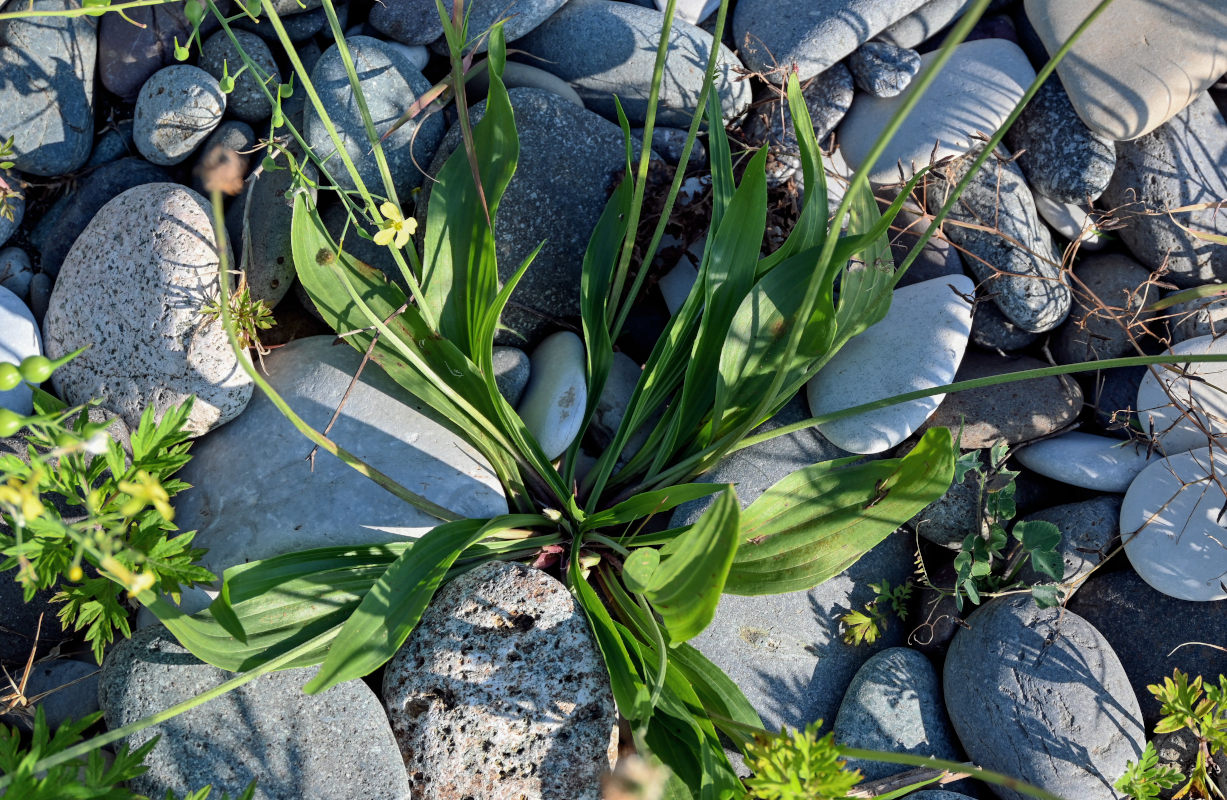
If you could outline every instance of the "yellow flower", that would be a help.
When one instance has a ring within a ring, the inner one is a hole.
[[[386,219],[381,225],[382,229],[374,235],[374,242],[382,246],[386,246],[394,242],[396,248],[401,249],[408,243],[410,236],[416,232],[417,224],[416,218],[404,219],[399,209],[392,202],[385,202],[380,206],[380,211]]]
[[[4,485],[0,486],[0,503],[19,513],[25,522],[35,519],[44,513],[45,509],[40,500],[37,475],[34,475],[28,483],[24,483],[16,478],[12,478]]]
[[[121,506],[121,513],[127,516],[133,516],[150,504],[160,513],[167,522],[173,521],[174,511],[169,502],[169,496],[165,489],[161,486],[157,479],[144,470],[139,470],[134,477],[134,481],[119,481],[116,488],[132,497]]]

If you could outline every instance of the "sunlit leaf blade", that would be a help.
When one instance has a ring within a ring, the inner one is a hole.
[[[638,494],[606,510],[586,517],[582,525],[582,530],[593,530],[597,528],[627,524],[653,515],[667,512],[684,503],[702,498],[723,490],[723,485],[710,483],[678,484],[669,488]]]
[[[724,591],[744,595],[772,594],[811,588],[843,572],[909,518],[946,492],[953,477],[955,453],[949,431],[941,427],[928,430],[913,450],[901,459],[882,460],[832,469],[821,464],[799,470],[779,481],[742,513],[741,542]]]

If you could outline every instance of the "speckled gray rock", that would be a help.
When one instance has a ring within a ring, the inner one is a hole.
[[[102,207],[124,191],[145,184],[166,181],[170,179],[165,171],[140,158],[130,157],[100,167],[81,180],[72,194],[68,195],[62,211],[45,228],[41,220],[31,237],[40,249],[40,270],[53,277],[58,275],[61,265],[77,238]]]
[[[787,66],[796,63],[800,81],[819,74],[855,51],[861,44],[925,4],[923,0],[810,0],[806,2],[770,2],[766,0],[741,0],[733,11],[733,32],[740,52],[748,67],[781,84],[787,76]]]
[[[1021,521],[1045,521],[1056,525],[1061,531],[1059,550],[1065,567],[1060,582],[1067,585],[1067,593],[1077,588],[1081,579],[1102,562],[1115,545],[1119,532],[1121,497],[1113,495],[1105,495],[1083,501],[1056,506],[1024,516]],[[1028,583],[1051,582],[1050,578],[1033,569],[1029,561],[1020,574],[1021,579]]]
[[[848,58],[848,66],[859,88],[877,97],[892,97],[902,92],[919,71],[921,64],[920,55],[915,51],[883,42],[865,42]]]
[[[1034,333],[1021,329],[1003,315],[996,303],[988,299],[977,301],[973,314],[971,338],[973,343],[984,349],[1008,352],[1019,350],[1028,347],[1040,338],[1041,334]]]
[[[928,422],[926,427],[946,426],[953,432],[961,430],[961,448],[966,449],[988,448],[1001,441],[1012,445],[1030,441],[1060,430],[1076,420],[1083,407],[1082,391],[1076,381],[1069,377],[1050,376],[961,391],[948,395]],[[1046,363],[1027,356],[1007,357],[969,350],[959,368],[954,381],[963,381],[1046,367]]]
[[[1227,196],[1227,124],[1209,96],[1204,93],[1182,111],[1147,136],[1117,144],[1117,167],[1103,197],[1109,208],[1140,202],[1145,209],[1161,212],[1190,204],[1217,202]],[[1120,237],[1139,261],[1151,269],[1168,266],[1167,279],[1182,288],[1227,280],[1227,247],[1197,238],[1179,226],[1219,235],[1227,235],[1227,214],[1213,209],[1178,213],[1178,224],[1162,212],[1152,216],[1130,215],[1128,226],[1119,231]]]
[[[433,0],[386,0],[373,5],[370,12],[369,23],[371,27],[390,38],[407,45],[428,45],[443,35],[443,26]]]
[[[1069,317],[1053,338],[1052,353],[1057,362],[1063,364],[1118,357],[1134,353],[1133,340],[1144,342],[1147,337],[1145,325],[1157,314],[1142,310],[1158,298],[1158,288],[1150,283],[1150,271],[1127,256],[1118,254],[1105,254],[1086,257],[1074,268],[1073,301]]]
[[[214,78],[202,69],[183,63],[162,68],[145,82],[137,98],[134,119],[134,141],[140,153],[152,163],[167,166],[181,163],[201,144],[218,125],[226,108],[227,99]]]
[[[232,201],[224,217],[231,242],[243,246],[237,255],[244,266],[252,298],[265,301],[270,308],[276,305],[290,289],[295,277],[291,234],[292,204],[285,196],[292,187],[294,176],[281,159],[282,169],[262,172],[247,181],[241,194]],[[303,172],[311,182],[317,179],[316,169],[309,161],[301,164]],[[316,192],[308,189],[309,196],[314,200]],[[244,216],[248,235],[244,236]]]
[[[261,86],[262,79],[248,67],[234,79],[234,89],[227,95],[226,110],[230,116],[251,123],[263,121],[271,115],[272,107]],[[225,31],[220,31],[207,39],[202,47],[199,66],[220,82],[224,74],[224,65],[232,78],[245,66],[243,59]],[[275,94],[279,80],[277,67],[270,48],[261,37],[249,32],[240,30],[231,32],[243,50],[264,76],[273,76],[268,86],[270,91]]]
[[[4,109],[5,136],[13,136],[13,161],[17,170],[34,175],[57,176],[76,170],[88,160],[93,141],[94,129],[93,93],[97,45],[96,21],[89,16],[61,17],[16,18],[0,22],[0,109]],[[80,8],[79,0],[10,0],[0,11],[70,11]]]
[[[167,3],[149,7],[126,8],[124,15],[107,14],[100,17],[98,31],[98,62],[99,78],[104,87],[128,102],[134,101],[142,85],[156,71],[174,63],[174,44],[176,37],[181,44],[187,42],[193,28],[183,12],[184,5]],[[206,22],[212,15],[205,14]]]
[[[845,746],[953,760],[958,760],[958,751],[943,704],[939,679],[928,659],[918,651],[896,646],[877,653],[859,669],[846,691],[833,727],[835,741]],[[898,765],[883,762],[848,759],[847,768],[860,770],[867,781],[887,777],[899,771]]]
[[[398,52],[376,39],[364,36],[351,36],[346,39],[376,130],[382,134],[431,88],[429,81]],[[338,48],[334,44],[321,57],[312,71],[312,80],[330,115],[346,151],[354,162],[364,183],[370,188],[382,185],[378,169]],[[407,197],[423,180],[422,166],[428,165],[444,131],[441,115],[434,114],[405,124],[382,141],[382,147],[397,191]],[[353,180],[335,156],[335,146],[313,106],[306,109],[306,140],[320,158],[332,157],[331,173],[342,188],[354,189]]]
[[[523,260],[542,242],[546,242],[513,293],[501,321],[515,333],[500,332],[497,342],[521,347],[535,345],[549,329],[551,320],[578,318],[581,261],[575,254],[583,253],[612,188],[625,164],[625,146],[620,128],[594,113],[580,109],[549,91],[521,88],[508,91],[520,140],[520,154],[517,168],[498,209],[495,234],[500,280],[507,280]],[[461,140],[458,124],[449,131],[429,171],[435,176]],[[418,205],[419,230],[423,229],[430,187],[426,185]],[[471,118],[475,125],[484,113],[484,102],[473,107]]]
[[[539,26],[565,4],[567,0],[471,0],[463,5],[470,18],[469,23],[471,31],[482,31],[500,20],[504,20],[504,30],[507,43],[518,40]],[[431,45],[435,53],[444,55],[448,52],[445,40],[439,39]],[[485,52],[487,43],[484,39],[475,52]],[[444,0],[444,6],[450,11],[454,5],[450,0]]]
[[[147,772],[131,781],[132,790],[153,796],[180,795],[210,783],[216,792],[241,793],[252,779],[258,780],[254,798],[272,800],[293,797],[323,800],[410,799],[410,793],[393,736],[377,696],[360,679],[343,683],[320,695],[305,695],[301,688],[316,672],[315,667],[269,673],[159,725],[147,728],[124,740],[134,748],[158,735],[162,738],[146,758]],[[115,647],[104,662],[98,695],[108,726],[114,730],[221,685],[234,675],[198,661],[160,627],[149,627]]]
[[[43,330],[47,355],[53,359],[88,344],[93,347],[56,371],[52,382],[61,397],[73,404],[100,397],[134,429],[147,405],[159,414],[193,394],[197,396],[186,426],[196,436],[237,416],[251,397],[252,383],[238,363],[220,326],[203,321],[200,309],[217,295],[218,257],[208,201],[183,186],[161,183],[132,188],[107,203],[93,218],[67,256],[54,289]]]
[[[413,508],[330,455],[319,451],[312,464],[306,460],[313,447],[260,392],[238,419],[199,442],[180,477],[194,487],[175,497],[178,524],[199,531],[195,543],[210,550],[202,563],[218,575],[229,566],[306,548],[401,541],[423,535],[439,520]],[[330,433],[336,442],[407,488],[465,517],[490,518],[508,510],[496,477],[479,453],[412,406],[404,390],[374,364],[366,365]],[[338,406],[362,357],[348,345],[333,346],[333,336],[314,336],[294,341],[264,358],[270,384],[307,423],[322,431]]]
[[[1039,220],[1031,194],[1017,165],[993,156],[976,175],[949,214],[949,221],[976,224],[989,219],[996,223],[996,232],[987,232],[955,224],[942,226],[946,236],[966,252],[964,260],[981,283],[980,291],[991,296],[1006,318],[1026,332],[1043,332],[1055,328],[1067,318],[1072,298],[1051,235]],[[934,173],[926,193],[928,207],[940,208],[950,190],[967,172],[975,158],[970,154],[964,158],[954,160]]]
[[[920,8],[886,28],[876,38],[904,48],[913,48],[931,38],[960,15],[972,0],[928,0]]]
[[[5,182],[5,197],[2,202],[5,213],[0,214],[0,244],[6,243],[20,225],[24,217],[25,205],[25,183],[19,174],[12,170],[0,170],[0,178]]]
[[[25,251],[17,247],[7,247],[0,251],[0,286],[7,289],[19,298],[26,299],[29,293],[30,282],[33,275],[33,267],[29,258]]]
[[[1083,618],[1061,608],[1039,609],[1028,595],[991,600],[967,618],[967,627],[954,637],[945,663],[943,681],[947,709],[960,740],[972,762],[985,768],[1003,772],[1059,796],[1087,800],[1117,800],[1112,784],[1122,773],[1128,760],[1138,760],[1145,742],[1138,702],[1121,663],[1103,636]],[[1001,800],[1022,800],[1026,795],[1000,786],[996,791]]]
[[[525,352],[517,348],[506,346],[496,346],[493,350],[493,363],[496,384],[500,393],[508,403],[514,407],[519,401],[530,378],[530,359]]]
[[[617,756],[617,715],[606,668],[583,615],[565,587],[546,573],[522,565],[489,562],[444,585],[407,641],[390,661],[384,674],[383,695],[416,800],[449,800],[467,797],[599,800],[601,774],[612,768]]]
[[[658,11],[612,0],[571,0],[533,31],[517,42],[517,47],[543,60],[539,65],[571,83],[583,99],[586,107],[612,120],[617,120],[613,97],[616,93],[631,124],[643,124],[658,43],[665,15]],[[655,123],[677,127],[689,127],[714,39],[707,32],[681,20],[672,21],[669,50]],[[715,80],[723,117],[727,122],[743,113],[752,98],[749,82],[736,80],[741,63],[733,52],[721,44]]]
[[[1227,602],[1202,603],[1179,600],[1156,591],[1130,568],[1112,572],[1099,572],[1091,576],[1070,601],[1068,608],[1091,623],[1110,644],[1119,657],[1138,698],[1146,727],[1151,728],[1160,718],[1160,703],[1145,687],[1172,675],[1177,668],[1189,675],[1216,676],[1227,673],[1227,654],[1215,648],[1196,645],[1179,646],[1187,642],[1221,643],[1227,639]]]
[[[771,149],[772,162],[768,167],[769,185],[779,185],[801,171],[800,148],[796,138],[791,111],[786,98],[777,97],[757,106],[749,112],[742,128],[747,141],[754,146],[768,145]],[[852,105],[854,93],[852,76],[847,67],[838,64],[807,82],[802,91],[813,126],[813,134],[820,142],[837,126]]]
[[[1091,131],[1079,117],[1060,82],[1051,77],[1041,87],[1006,136],[1006,141],[1012,152],[1025,151],[1018,157],[1018,163],[1033,191],[1062,202],[1081,203],[1098,198],[1111,179],[1117,160],[1112,140]]]

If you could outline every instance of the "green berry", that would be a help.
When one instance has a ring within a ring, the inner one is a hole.
[[[27,381],[36,385],[41,384],[49,378],[54,370],[54,364],[44,356],[30,356],[22,361],[20,367],[21,376]]]
[[[0,409],[0,438],[5,438],[13,436],[23,427],[24,422],[23,417],[8,409]]]
[[[16,365],[6,362],[0,364],[0,391],[7,391],[13,389],[19,385],[22,379],[20,371]]]

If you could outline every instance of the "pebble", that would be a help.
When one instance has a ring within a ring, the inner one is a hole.
[[[391,39],[407,45],[428,45],[443,35],[444,31],[434,0],[384,0],[371,6],[369,20],[370,26]],[[445,3],[445,7],[450,7],[451,3]]]
[[[566,5],[567,0],[471,0],[462,6],[469,19],[469,32],[484,31],[500,20],[504,20],[504,34],[507,42],[517,41],[535,29]],[[445,39],[438,39],[431,46],[437,54],[447,55],[448,50]],[[487,42],[483,40],[476,48],[469,48],[475,52],[485,52]],[[451,9],[453,2],[444,2],[445,8]]]
[[[262,87],[264,76],[272,76],[267,86],[270,92],[276,93],[279,79],[277,66],[270,48],[260,36],[246,31],[236,30],[231,32],[240,47],[258,69],[258,73],[249,68],[238,74],[245,64],[238,50],[225,31],[220,31],[206,40],[201,50],[199,66],[220,82],[226,71],[234,80],[233,90],[227,95],[226,110],[230,116],[253,124],[268,119],[272,112],[272,107]]]
[[[677,0],[675,7],[675,13],[678,18],[697,26],[713,13],[720,6],[720,0]],[[669,0],[655,0],[656,8],[663,12],[667,9]]]
[[[195,544],[210,550],[202,563],[217,575],[230,566],[306,548],[391,542],[420,537],[440,521],[410,506],[327,453],[317,452],[313,465],[306,459],[313,447],[261,392],[236,420],[198,443],[180,477],[194,487],[175,498],[176,520],[185,529],[199,529]],[[508,511],[497,477],[477,451],[411,406],[403,389],[374,364],[368,364],[345,402],[329,436],[341,446],[408,489],[467,518],[489,518]],[[333,415],[361,361],[361,354],[346,345],[333,346],[333,336],[314,336],[294,341],[264,358],[268,382],[307,423],[321,431]],[[264,455],[259,461],[244,456],[255,451]]]
[[[925,281],[964,273],[963,262],[957,251],[946,238],[936,235],[929,239],[917,257],[899,280],[898,286],[904,286]],[[891,227],[891,250],[896,268],[901,266],[929,226],[927,220],[910,213],[905,208],[895,219]],[[973,310],[973,332],[975,323]]]
[[[1083,383],[1088,405],[1094,413],[1094,422],[1108,435],[1126,439],[1130,431],[1138,432],[1142,430],[1135,408],[1138,389],[1142,378],[1148,371],[1146,365],[1098,371],[1083,378]]]
[[[1010,352],[1023,349],[1038,341],[1041,335],[1021,329],[1003,315],[996,303],[987,299],[977,300],[973,314],[971,339],[976,345],[984,349]]]
[[[671,315],[675,315],[681,308],[698,278],[698,270],[688,258],[683,258],[678,261],[677,265],[662,277],[658,284],[661,293]]]
[[[43,329],[47,356],[57,358],[87,344],[93,347],[56,371],[51,382],[62,399],[76,405],[100,397],[134,429],[147,406],[157,414],[195,394],[196,398],[186,428],[194,436],[232,420],[246,405],[252,393],[252,381],[240,367],[219,324],[201,324],[201,308],[216,296],[218,261],[209,203],[197,193],[176,184],[160,183],[141,186],[122,193],[100,209],[66,257],[52,294]]]
[[[962,482],[953,482],[944,495],[931,503],[909,521],[909,525],[920,537],[940,546],[957,550],[968,535],[978,532],[985,533],[987,528],[976,523],[980,518],[981,492],[979,478],[969,471]]]
[[[401,55],[378,40],[364,36],[350,36],[346,41],[362,87],[371,118],[381,134],[404,114],[431,86],[428,80]],[[337,132],[362,181],[372,190],[382,187],[382,182],[339,50],[334,43],[321,57],[312,71],[311,79],[330,115]],[[441,115],[433,114],[405,124],[382,141],[382,148],[397,192],[407,199],[410,191],[420,185],[424,177],[421,168],[429,163],[444,133]],[[313,106],[306,109],[306,141],[320,159],[332,158],[331,175],[343,189],[355,189],[354,179],[335,156],[336,148]]]
[[[23,693],[26,698],[33,699],[44,693],[50,693],[36,703],[44,712],[48,727],[53,731],[68,720],[77,719],[99,710],[98,691],[99,667],[95,664],[69,659],[57,659],[38,663],[30,671]]]
[[[1069,317],[1051,340],[1051,351],[1057,363],[1068,364],[1119,357],[1136,353],[1134,341],[1143,341],[1146,337],[1146,326],[1156,315],[1143,309],[1158,299],[1158,288],[1149,282],[1151,272],[1127,256],[1118,254],[1091,255],[1081,260],[1073,271],[1073,300]]]
[[[30,291],[30,301],[29,306],[37,322],[42,325],[49,307],[51,295],[53,291],[53,279],[46,272],[38,272],[31,278]]]
[[[149,770],[130,781],[131,790],[151,796],[181,795],[211,784],[215,792],[238,796],[254,778],[257,782],[254,800],[279,800],[290,797],[339,800],[379,797],[391,800],[410,800],[410,793],[397,745],[379,699],[362,680],[347,681],[320,695],[306,695],[301,688],[316,674],[316,667],[271,672],[161,724],[134,733],[124,741],[133,749],[160,734],[161,740],[144,761]],[[107,725],[114,730],[217,687],[234,675],[198,661],[161,628],[151,626],[116,646],[104,661],[98,694]]]
[[[43,348],[38,325],[31,311],[19,297],[7,288],[0,287],[0,361],[18,365],[26,357],[43,354]],[[24,381],[12,389],[0,392],[0,407],[22,415],[29,415],[33,412],[32,391]]]
[[[667,164],[674,166],[679,165],[689,131],[676,128],[664,127],[655,127],[653,131],[651,141],[652,150],[658,154]],[[692,146],[687,167],[699,169],[707,166],[707,149],[700,138],[696,138]],[[632,129],[632,137],[642,142],[643,128]]]
[[[130,118],[118,122],[103,129],[98,135],[89,159],[86,164],[86,168],[97,168],[128,156],[136,155],[136,151],[133,136],[133,122]]]
[[[906,89],[913,77],[919,72],[921,65],[920,55],[915,51],[883,42],[870,41],[863,44],[849,57],[848,64],[858,88],[876,97],[888,98],[896,96]]]
[[[4,195],[0,200],[0,245],[4,244],[19,227],[24,217],[25,207],[25,183],[19,174],[12,170],[0,170],[0,178],[4,183]]]
[[[615,352],[608,377],[597,403],[594,415],[589,426],[589,434],[597,445],[603,449],[611,444],[628,408],[636,387],[642,375],[642,367],[623,352]],[[633,442],[633,438],[647,437],[649,431],[645,429],[633,435],[631,447],[623,453],[623,458],[628,458],[643,445],[641,441],[637,447]]]
[[[502,78],[504,85],[508,88],[534,88],[553,92],[580,108],[584,107],[583,101],[578,92],[567,82],[544,69],[516,62],[507,62]],[[483,94],[488,91],[488,73],[484,71],[470,83],[474,90]]]
[[[618,718],[605,665],[585,617],[564,585],[546,573],[523,565],[492,561],[474,569],[441,588],[412,634],[386,667],[382,692],[415,798],[508,797],[539,800],[551,799],[600,800],[601,775],[612,768],[618,754]]]
[[[772,2],[768,0],[740,0],[733,12],[733,32],[741,55],[750,69],[779,84],[784,83],[791,65],[796,65],[798,80],[804,81],[825,71],[851,54],[863,43],[923,5],[925,0],[791,0],[787,2]]]
[[[959,760],[959,751],[944,708],[939,678],[929,661],[922,653],[903,647],[893,647],[874,654],[856,673],[843,697],[833,728],[835,742],[845,746],[951,760]],[[888,777],[900,771],[897,764],[848,758],[845,769],[859,769],[867,782]]]
[[[206,197],[209,193],[204,184],[204,177],[207,171],[230,163],[229,159],[234,158],[239,178],[247,178],[251,156],[256,148],[257,139],[253,130],[247,123],[237,120],[226,120],[221,123],[197,151],[197,156],[192,175],[191,187]],[[241,241],[236,237],[231,235],[232,242]],[[238,204],[231,202],[230,207]]]
[[[134,102],[142,86],[148,78],[163,67],[174,64],[174,46],[176,37],[181,44],[187,42],[193,28],[183,12],[184,5],[167,3],[148,7],[137,7],[126,9],[124,14],[103,14],[98,23],[98,51],[97,58],[99,78],[104,87],[128,103]],[[211,17],[207,12],[204,18],[208,21]]]
[[[1051,376],[964,390],[948,395],[927,423],[927,427],[946,426],[954,434],[961,433],[961,446],[964,450],[989,448],[998,443],[1014,445],[1034,440],[1061,430],[1076,420],[1083,408],[1083,394],[1076,381],[1068,377]],[[1046,367],[1046,363],[1027,356],[1004,357],[971,349],[965,355],[953,380],[964,381]]]
[[[1181,644],[1190,641],[1220,643],[1227,639],[1227,603],[1196,603],[1172,598],[1153,589],[1133,570],[1128,568],[1112,572],[1099,572],[1089,577],[1067,607],[1091,623],[1104,637],[1118,655],[1138,698],[1145,724],[1149,730],[1160,718],[1160,703],[1145,687],[1172,675],[1174,669],[1180,669],[1190,675],[1215,676],[1227,673],[1227,655],[1217,648]]]
[[[1227,68],[1227,16],[1218,0],[1190,0],[1177,6],[1141,0],[1117,0],[1088,27],[1056,69],[1080,117],[1094,131],[1113,140],[1132,140],[1157,129],[1218,80]],[[1061,0],[1025,0],[1026,13],[1049,53],[1055,53],[1087,16],[1093,6]]]
[[[4,109],[6,123],[5,138],[13,136],[13,163],[18,171],[37,176],[60,176],[80,168],[89,158],[94,136],[94,78],[97,49],[96,21],[88,15],[8,19],[0,23],[0,109]],[[80,7],[77,0],[12,0],[3,7],[4,11],[70,12]]]
[[[1138,702],[1117,656],[1100,633],[1082,618],[1062,608],[1039,609],[1028,595],[993,599],[969,616],[966,626],[953,639],[944,667],[943,680],[947,711],[970,760],[983,768],[1004,772],[1057,796],[1090,800],[1117,800],[1111,785],[1123,773],[1127,760],[1137,761],[1146,742]],[[993,787],[1001,800],[1023,800],[1026,796],[1014,789]]]
[[[970,796],[957,792],[940,789],[933,790],[924,790],[907,795],[908,800],[973,800]]]
[[[1186,301],[1175,305],[1160,313],[1168,320],[1174,343],[1202,336],[1222,337],[1227,331],[1227,299],[1220,296],[1213,296]]]
[[[1067,596],[1081,584],[1082,579],[1103,562],[1116,544],[1120,531],[1119,525],[1122,500],[1119,496],[1105,495],[1078,502],[1059,505],[1026,515],[1020,521],[1042,521],[1054,524],[1062,532],[1058,550],[1061,555],[1064,566],[1060,583],[1065,585]],[[1051,583],[1052,579],[1034,569],[1029,561],[1018,576],[1028,584]]]
[[[1144,430],[1153,435],[1162,452],[1169,455],[1208,445],[1210,441],[1221,442],[1227,434],[1227,400],[1227,363],[1221,362],[1173,364],[1192,377],[1182,377],[1163,365],[1154,365],[1142,379],[1138,390],[1136,407]],[[1227,355],[1227,340],[1203,336],[1181,342],[1172,346],[1168,352],[1174,355]]]
[[[142,86],[136,102],[134,122],[134,141],[141,155],[154,164],[169,166],[182,162],[201,144],[218,125],[226,108],[227,99],[214,78],[202,69],[183,63],[162,68]]]
[[[754,107],[743,123],[742,131],[752,146],[769,145],[773,164],[769,166],[769,186],[782,184],[795,174],[800,174],[802,167],[800,150],[788,101],[773,91],[773,98],[765,103]],[[815,139],[821,142],[834,129],[852,105],[854,94],[853,78],[848,69],[840,63],[808,82],[802,91],[811,120]]]
[[[298,5],[298,0],[289,0],[293,4],[292,11],[278,11],[282,16],[282,24],[290,41],[300,48],[329,25],[325,10],[318,7],[318,0],[306,0],[302,7]],[[256,33],[271,42],[277,42],[277,33],[266,20],[253,21],[242,15],[232,24],[234,28]],[[345,2],[339,2],[334,4],[340,27],[344,30],[347,24],[349,4]],[[275,4],[288,5],[282,0],[274,0]]]
[[[518,88],[508,91],[520,140],[519,162],[497,211],[495,234],[500,280],[507,280],[523,260],[545,242],[515,291],[501,321],[511,332],[501,332],[496,342],[531,348],[550,331],[553,320],[578,320],[582,260],[575,255],[583,253],[626,159],[626,147],[620,128],[597,114],[575,106],[552,92],[536,89]],[[461,141],[459,125],[452,126],[429,169],[434,176]],[[419,230],[423,230],[430,189],[425,186],[417,207]],[[470,113],[475,125],[485,111],[481,102]]]
[[[1168,456],[1150,465],[1140,473],[1125,495],[1120,518],[1120,528],[1126,554],[1136,572],[1157,591],[1181,600],[1209,601],[1227,598],[1223,577],[1227,572],[1227,534],[1222,523],[1222,510],[1227,500],[1221,481],[1223,477],[1222,454],[1210,448],[1201,448]]]
[[[501,395],[513,407],[517,405],[530,378],[530,360],[528,355],[518,348],[506,346],[495,346],[493,350],[493,365],[496,384]]]
[[[1038,214],[1046,223],[1067,240],[1076,241],[1081,251],[1098,251],[1108,244],[1108,237],[1099,229],[1086,206],[1052,200],[1036,192],[1033,196]]]
[[[545,338],[534,350],[531,357],[531,377],[518,406],[518,411],[529,433],[535,438],[548,459],[552,460],[562,455],[578,434],[587,402],[586,371],[586,355],[583,343],[578,336],[568,331],[560,331]]]
[[[999,128],[1036,75],[1019,46],[1000,40],[982,40],[960,44],[926,92],[924,101],[917,106],[870,171],[870,180],[876,184],[900,183],[900,163],[904,179],[910,178],[915,169],[950,156],[962,155],[973,149],[976,131],[991,132]],[[881,98],[864,95],[858,96],[840,129],[841,150],[851,167],[860,169],[874,143],[896,110],[909,96],[907,91],[895,97]],[[937,53],[921,56],[922,68],[932,62]]]
[[[1022,151],[1018,163],[1034,193],[1065,203],[1083,203],[1097,199],[1110,181],[1117,160],[1112,139],[1091,131],[1078,116],[1059,80],[1051,78],[1045,82],[1004,138],[1011,152]]]
[[[1227,197],[1227,124],[1209,96],[1203,94],[1163,125],[1142,138],[1117,144],[1117,168],[1103,197],[1109,208],[1130,205],[1128,223],[1117,234],[1137,259],[1152,270],[1167,266],[1166,279],[1182,288],[1227,280],[1227,247],[1192,236],[1185,227],[1216,235],[1227,235],[1227,214],[1215,209],[1180,212],[1173,221],[1164,211],[1198,203],[1215,203]],[[1161,212],[1152,216],[1139,213],[1145,211]]]
[[[1015,456],[1020,464],[1039,474],[1070,485],[1102,492],[1123,493],[1143,469],[1158,457],[1147,455],[1145,448],[1132,443],[1074,430],[1054,438],[1034,443],[1018,451]]]
[[[808,384],[807,393],[811,411],[816,417],[858,404],[951,382],[963,357],[970,334],[971,305],[958,294],[971,295],[974,286],[966,276],[953,276],[895,289],[889,312],[883,319],[849,341]],[[881,453],[908,438],[938,407],[945,395],[936,395],[817,425],[820,432],[836,445],[853,453]]]
[[[542,67],[569,82],[581,96],[586,107],[616,122],[615,91],[632,126],[644,123],[657,46],[665,18],[659,11],[612,0],[570,0],[548,19],[518,42],[516,46],[541,60]],[[670,32],[670,42],[655,124],[688,128],[694,113],[694,105],[702,85],[704,72],[714,41],[710,34],[682,20],[674,20]],[[751,102],[750,82],[737,80],[741,63],[733,52],[720,43],[715,86],[725,122],[740,116]]]
[[[385,44],[403,56],[414,67],[419,70],[423,70],[429,62],[431,54],[429,49],[421,45],[409,45],[394,41],[384,41]],[[474,76],[473,81],[476,82],[487,75],[484,71],[478,76]]]
[[[916,10],[889,26],[879,34],[877,38],[902,48],[913,48],[928,40],[960,16],[972,0],[928,0]]]
[[[969,184],[948,216],[950,223],[982,224],[983,220],[992,220],[997,230],[989,232],[954,224],[944,225],[945,235],[965,252],[964,260],[1007,319],[1023,330],[1041,334],[1056,327],[1067,317],[1071,303],[1071,294],[1051,235],[1039,220],[1031,194],[1017,165],[993,156]],[[974,159],[969,155],[942,168],[929,183],[926,195],[928,208],[939,209],[950,191],[966,173]]]
[[[0,250],[0,286],[8,290],[20,299],[24,300],[29,294],[30,283],[34,273],[34,269],[28,256],[24,250],[18,247],[8,247]]]

